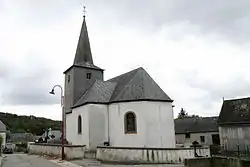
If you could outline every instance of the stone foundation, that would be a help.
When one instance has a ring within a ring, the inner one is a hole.
[[[96,158],[101,161],[106,162],[112,163],[133,164],[179,164],[184,163],[185,158],[194,158],[195,156],[194,152],[194,148],[149,148],[127,147],[109,147],[99,146],[98,148],[97,146],[97,151]],[[196,154],[197,152],[198,156],[210,157],[210,149],[206,147],[202,147],[204,148],[197,148]]]
[[[29,143],[28,146],[28,152],[31,154],[43,155],[56,156],[61,157],[61,148],[62,148],[60,144],[56,144],[38,143]],[[65,151],[65,155],[66,159],[80,159],[84,158],[85,146],[83,145],[65,145],[64,149]]]

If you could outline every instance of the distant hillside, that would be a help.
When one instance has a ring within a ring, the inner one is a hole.
[[[39,117],[31,116],[19,116],[15,114],[5,113],[0,112],[0,119],[6,126],[7,130],[9,130],[13,133],[20,132],[28,132],[32,133],[36,135],[40,135],[43,134],[43,129],[51,128],[54,130],[60,130],[61,128],[61,121],[56,121],[49,119]]]

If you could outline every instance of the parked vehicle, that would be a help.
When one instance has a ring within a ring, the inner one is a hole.
[[[11,143],[6,143],[4,149],[3,148],[3,153],[7,154],[8,153],[12,154],[13,153],[15,148],[15,144]]]

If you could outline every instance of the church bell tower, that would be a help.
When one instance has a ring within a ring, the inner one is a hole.
[[[96,80],[103,80],[103,72],[104,70],[94,65],[91,50],[86,23],[85,14],[84,16],[80,34],[76,51],[74,61],[72,66],[67,69],[64,73],[65,75],[64,96],[64,111],[65,113],[69,113],[73,110],[71,108],[88,89]]]

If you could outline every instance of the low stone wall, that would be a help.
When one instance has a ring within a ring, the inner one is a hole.
[[[212,158],[210,157],[206,158],[199,158],[185,159],[185,166],[188,167],[212,167]]]
[[[84,158],[89,159],[96,159],[96,151],[85,151],[84,156]]]
[[[47,155],[57,156],[60,157],[61,155],[61,146],[60,144],[56,144],[38,143],[29,143],[28,146],[28,151],[30,154]],[[80,159],[84,157],[85,146],[83,145],[65,145],[65,149],[64,147],[66,159]]]
[[[186,159],[185,162],[185,166],[188,167],[249,167],[250,165],[250,160],[244,160],[239,158],[227,157],[212,157],[208,158],[198,158]]]
[[[122,147],[111,147],[99,146],[98,148],[97,146],[97,151],[96,158],[101,161],[106,162],[116,163],[131,164],[162,164],[166,163],[177,164],[184,163],[185,158],[193,158],[194,156],[194,148],[152,148]],[[202,156],[206,157],[210,156],[210,149],[206,147],[202,147],[204,148],[197,148],[196,152],[200,156]]]

